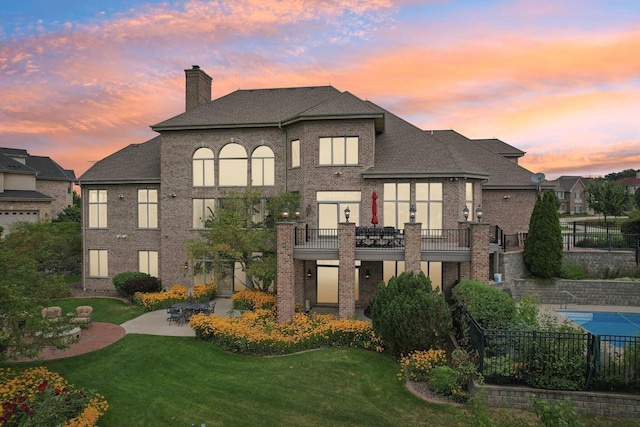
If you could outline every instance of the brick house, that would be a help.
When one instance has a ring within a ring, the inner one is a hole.
[[[585,192],[590,183],[593,178],[585,178],[578,176],[562,176],[554,180],[546,182],[556,194],[560,203],[559,213],[580,214],[593,214],[593,210],[589,207],[585,196]]]
[[[0,225],[6,231],[14,222],[21,221],[33,222],[45,219],[53,219],[73,202],[72,185],[76,178],[73,170],[66,170],[49,157],[33,156],[23,149],[7,148],[0,148]]]
[[[459,280],[470,277],[488,281],[499,253],[499,234],[526,232],[537,191],[531,172],[516,164],[522,152],[501,142],[498,154],[486,143],[473,141],[452,130],[422,130],[377,105],[330,86],[240,90],[211,101],[211,78],[196,65],[186,72],[186,112],[150,127],[160,135],[144,143],[130,145],[95,164],[77,181],[82,189],[85,252],[84,285],[86,289],[108,289],[115,274],[135,269],[159,276],[166,286],[174,283],[197,284],[212,280],[206,273],[193,274],[206,260],[189,260],[184,243],[198,236],[209,208],[214,209],[232,190],[250,186],[262,188],[265,198],[285,191],[298,192],[302,201],[298,217],[278,223],[278,299],[283,318],[290,316],[294,304],[338,305],[341,316],[349,316],[356,306],[367,306],[379,282],[406,270],[423,270],[436,285],[447,291]],[[234,268],[218,286],[221,295],[244,289],[244,273]],[[377,194],[377,224],[373,224],[373,193]]]

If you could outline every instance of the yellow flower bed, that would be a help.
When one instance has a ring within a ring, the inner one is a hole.
[[[232,295],[232,299],[235,308],[245,309],[250,310],[275,308],[277,304],[277,299],[276,295],[270,294],[256,290],[243,290]]]
[[[310,316],[297,312],[291,322],[277,323],[275,309],[258,309],[251,312],[246,312],[242,316],[223,318],[216,315],[195,314],[190,320],[190,325],[196,332],[196,336],[200,339],[211,341],[216,345],[230,351],[243,354],[260,355],[282,354],[327,346],[349,346],[379,351],[383,350],[381,339],[376,336],[370,323],[362,321],[346,319],[339,319],[332,315],[314,314]]]
[[[439,349],[431,349],[426,351],[422,350],[417,350],[412,352],[405,356],[402,356],[400,360],[401,372],[398,376],[399,380],[403,379],[406,372],[410,380],[425,381],[428,377],[429,373],[434,367],[447,365],[446,351]]]
[[[169,290],[155,293],[142,293],[138,292],[134,294],[133,301],[136,305],[140,305],[147,311],[157,310],[163,308],[166,301],[173,303],[175,303],[188,300],[188,289],[186,286],[179,284],[174,284]],[[193,287],[193,294],[194,298],[199,298],[205,296],[211,296],[215,295],[216,288],[216,284],[207,284],[205,285],[197,285]]]
[[[14,424],[16,417],[20,418],[21,425],[41,425],[41,417],[51,417],[55,415],[64,417],[68,410],[64,403],[68,403],[70,399],[89,400],[82,411],[76,417],[66,420],[64,425],[68,427],[88,427],[95,426],[99,417],[103,415],[108,408],[107,400],[99,394],[90,393],[75,388],[67,383],[59,374],[49,371],[44,367],[36,367],[17,373],[11,370],[0,368],[0,426],[7,424]],[[47,407],[49,411],[58,409],[55,414],[47,413],[43,414],[38,413],[38,409]],[[47,422],[53,422],[49,418]]]

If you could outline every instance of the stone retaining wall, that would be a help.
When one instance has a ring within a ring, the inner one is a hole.
[[[629,418],[640,418],[640,395],[570,391],[531,389],[527,387],[483,385],[475,383],[470,386],[472,395],[484,398],[488,407],[512,408],[530,410],[534,409],[531,398],[547,400],[551,403],[561,402],[568,397],[574,405],[577,411],[598,415]]]
[[[640,306],[640,281],[592,280],[579,280],[581,281],[557,279],[549,281],[542,281],[519,279],[495,285],[504,290],[508,289],[511,295],[516,300],[520,300],[526,293],[535,296],[540,304],[545,304],[612,305],[617,306]]]

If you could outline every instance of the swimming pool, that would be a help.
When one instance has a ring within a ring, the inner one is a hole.
[[[640,332],[640,314],[633,313],[611,312],[582,312],[556,311],[560,314],[564,316],[593,334],[598,335],[610,335],[637,336]]]

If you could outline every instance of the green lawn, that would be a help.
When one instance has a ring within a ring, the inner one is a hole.
[[[99,421],[99,426],[188,426],[205,422],[207,426],[280,426],[285,425],[308,426],[477,426],[467,407],[429,404],[408,392],[403,381],[397,381],[398,363],[383,355],[359,349],[324,349],[280,357],[257,358],[225,353],[209,343],[186,337],[169,337],[131,334],[105,349],[79,356],[42,363],[51,370],[60,374],[72,384],[87,389],[95,389],[106,397],[110,408]],[[136,313],[136,308],[117,300],[90,299],[91,305],[104,312],[101,319],[114,319],[114,323],[120,323],[128,317],[123,312]],[[588,426],[640,425],[624,420],[584,417]],[[533,421],[535,415],[511,410],[491,411],[511,420],[516,416],[524,416]],[[84,304],[86,300],[60,300],[71,307]],[[12,369],[22,369],[34,364],[11,364]]]
[[[61,306],[63,314],[70,313],[75,311],[76,307],[83,305],[88,305],[93,307],[92,320],[95,322],[105,322],[117,324],[121,324],[127,321],[139,316],[145,312],[142,308],[131,304],[122,300],[110,298],[67,298],[54,300],[50,304],[54,306]]]

